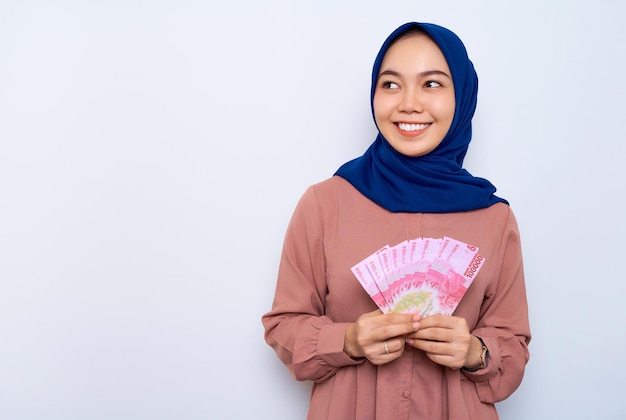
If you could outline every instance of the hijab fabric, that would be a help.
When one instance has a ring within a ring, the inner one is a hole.
[[[373,100],[381,65],[386,52],[395,40],[410,30],[419,29],[431,37],[441,50],[450,68],[455,94],[455,114],[449,131],[435,150],[423,156],[410,157],[397,152],[379,132],[374,142],[362,156],[342,165],[335,174],[345,179],[366,197],[391,212],[438,213],[467,211],[488,207],[498,202],[509,202],[494,195],[496,189],[488,180],[472,176],[462,166],[472,135],[471,121],[476,108],[478,83],[477,75],[461,40],[450,30],[434,24],[411,22],[399,27],[385,40],[376,58],[373,68],[370,100],[373,114]]]

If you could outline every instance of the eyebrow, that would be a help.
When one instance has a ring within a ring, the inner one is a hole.
[[[446,77],[451,80],[451,76],[444,72],[445,71],[437,70],[429,70],[422,72],[418,73],[417,77],[426,77],[436,75],[441,75]],[[399,72],[389,69],[391,70],[387,70],[383,71],[379,74],[379,78],[382,76],[394,76],[400,78],[401,78],[401,74]]]

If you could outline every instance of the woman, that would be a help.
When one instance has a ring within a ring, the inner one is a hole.
[[[450,31],[434,24],[406,23],[387,37],[375,61],[372,77],[371,104],[379,135],[364,155],[343,165],[333,177],[309,188],[298,203],[286,235],[272,310],[263,317],[267,341],[297,379],[314,381],[308,419],[498,419],[494,404],[508,397],[520,384],[528,358],[529,328],[520,241],[515,218],[506,201],[494,195],[495,187],[486,180],[472,176],[461,167],[471,138],[471,123],[477,100],[477,76],[460,39]],[[478,247],[484,263],[452,315],[439,314],[422,317],[416,313],[382,313],[354,276],[351,268],[381,247],[416,238],[436,238],[449,237]]]

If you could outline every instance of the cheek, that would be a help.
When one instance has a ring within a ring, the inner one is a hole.
[[[373,101],[374,113],[375,118],[377,122],[385,122],[390,118],[394,108],[394,105],[392,100],[384,95],[379,96],[375,96]]]
[[[386,113],[385,110],[384,102],[379,99],[375,96],[373,102],[373,112],[375,121],[377,125],[379,125],[384,122],[384,117]]]
[[[447,100],[445,104],[444,109],[442,109],[442,111],[451,122],[453,118],[455,111],[455,100],[453,96]]]
[[[435,117],[441,122],[451,122],[453,119],[455,111],[455,104],[454,100],[445,100],[444,101],[440,101],[432,104],[431,110]]]

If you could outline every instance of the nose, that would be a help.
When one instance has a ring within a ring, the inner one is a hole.
[[[398,109],[400,112],[411,113],[415,112],[420,113],[424,111],[423,97],[419,89],[415,88],[410,88],[404,90],[398,104]]]

